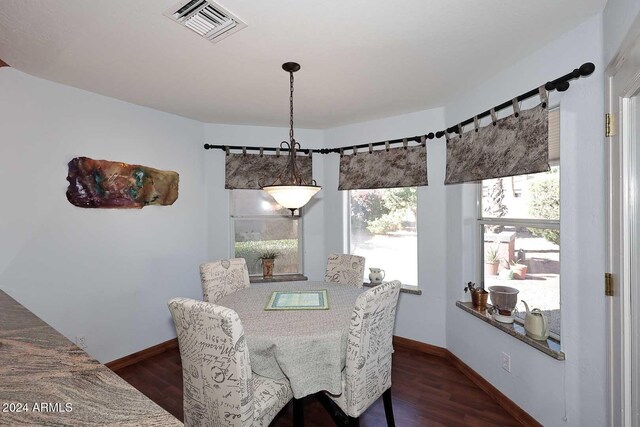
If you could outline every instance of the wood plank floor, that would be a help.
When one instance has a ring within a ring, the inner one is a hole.
[[[397,427],[471,426],[475,427],[494,426],[520,426],[520,424],[449,362],[445,359],[397,346],[393,357],[392,388],[394,411]],[[182,420],[182,374],[179,351],[175,348],[133,365],[117,370],[117,374],[173,415]],[[304,400],[305,427],[322,427],[335,425],[316,397],[310,396]],[[380,399],[361,416],[361,427],[381,427],[386,426],[382,399]],[[272,426],[285,427],[292,426],[293,414],[290,402],[273,421]]]

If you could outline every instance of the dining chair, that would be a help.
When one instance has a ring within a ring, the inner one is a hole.
[[[287,379],[275,380],[252,373],[247,345],[241,320],[234,310],[210,303],[186,298],[173,298],[168,304],[175,324],[181,356],[183,377],[184,426],[267,427],[278,413],[293,397],[292,389]],[[299,425],[296,419],[293,425]]]
[[[201,283],[203,294],[203,300],[207,302],[214,303],[225,296],[238,290],[250,287],[249,275],[245,259],[243,258],[234,258],[210,262],[200,265],[200,271]]]
[[[365,258],[357,255],[341,254],[330,254],[328,258],[324,282],[329,282],[343,284],[361,288],[363,287],[365,262]]]
[[[395,427],[391,396],[391,376],[393,347],[392,342],[396,313],[396,308],[401,285],[400,280],[384,283],[364,292],[357,298],[351,318],[347,347],[346,364],[343,374],[343,389],[340,395],[328,395],[347,417],[348,425],[359,426],[359,416],[382,395],[388,427]]]

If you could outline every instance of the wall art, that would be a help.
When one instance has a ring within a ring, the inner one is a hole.
[[[68,176],[69,186],[66,194],[69,202],[76,206],[84,208],[141,208],[148,205],[172,205],[178,197],[179,176],[177,172],[160,170],[144,166],[104,160],[96,160],[86,157],[76,157],[68,163]]]

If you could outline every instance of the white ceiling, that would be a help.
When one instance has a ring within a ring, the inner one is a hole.
[[[288,75],[279,67],[286,61],[298,61],[303,67],[295,76],[295,127],[324,128],[441,106],[452,96],[476,85],[603,9],[607,0],[320,0],[219,0],[222,5],[247,23],[248,27],[214,45],[163,15],[178,0],[0,0],[0,58],[18,69],[39,77],[206,122],[283,126],[288,126]]]

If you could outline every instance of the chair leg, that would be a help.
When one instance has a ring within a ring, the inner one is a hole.
[[[350,417],[350,415],[347,420],[347,426],[350,427],[359,427],[359,418]]]
[[[304,427],[304,411],[303,400],[294,398],[293,401],[293,416],[294,420],[293,423],[294,427]]]
[[[393,412],[391,392],[390,388],[383,393],[383,399],[386,418],[388,427],[395,427],[395,424]]]

